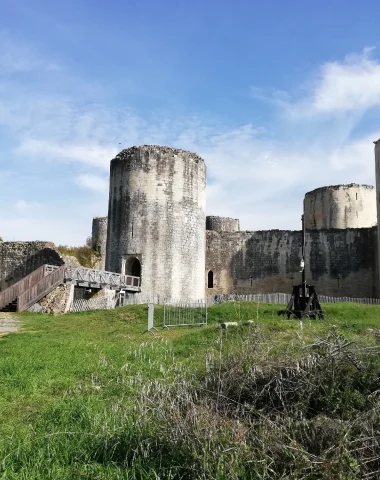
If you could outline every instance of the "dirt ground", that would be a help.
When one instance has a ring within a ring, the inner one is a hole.
[[[18,331],[20,327],[20,321],[15,318],[12,318],[12,314],[10,313],[4,313],[0,312],[0,337],[8,333],[12,333]]]

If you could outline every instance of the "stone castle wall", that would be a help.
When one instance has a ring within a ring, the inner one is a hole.
[[[206,294],[211,295],[231,293],[239,294],[281,292],[290,293],[293,284],[301,283],[300,265],[301,253],[301,231],[290,231],[273,230],[267,231],[224,233],[207,231],[206,278]],[[306,237],[306,251],[307,279],[309,283],[315,285],[319,294],[335,296],[378,297],[377,260],[377,232],[375,228],[361,229],[308,231]],[[214,288],[207,288],[208,271],[213,271]]]
[[[375,142],[375,165],[376,187],[376,197],[377,217],[378,239],[378,247],[377,251],[379,259],[380,257],[380,140]],[[379,267],[378,276],[378,280],[380,283],[380,269]]]
[[[135,258],[141,263],[141,284],[143,293],[154,294],[174,298],[204,299],[205,231],[205,203],[206,169],[203,159],[193,153],[168,147],[150,146],[142,146],[123,150],[111,161],[106,270],[128,273],[129,264],[135,268]]]
[[[162,146],[147,145],[123,150],[111,161],[108,217],[94,217],[92,228],[92,248],[101,254],[97,268],[141,276],[142,293],[180,299],[202,299],[206,295],[232,293],[245,294],[263,292],[290,292],[293,284],[300,284],[301,232],[280,230],[241,232],[238,219],[205,215],[206,166],[203,160],[194,153]],[[377,195],[373,186],[352,184],[323,187],[306,194],[304,204],[306,234],[306,261],[308,282],[316,286],[318,293],[335,296],[379,297],[380,274],[378,264],[380,245],[376,221],[378,212],[380,225],[380,141],[375,143]],[[0,291],[24,277],[43,264],[62,265],[65,261],[51,242],[0,242]]]
[[[209,230],[221,232],[231,232],[240,231],[240,223],[239,219],[230,218],[226,217],[212,216],[206,216],[206,230]]]
[[[63,265],[64,261],[56,249],[54,244],[50,242],[35,241],[29,242],[0,242],[0,290],[4,290],[41,266],[45,264],[56,265],[58,266]]]
[[[306,229],[335,229],[358,228],[369,228],[377,225],[376,200],[376,191],[373,186],[365,185],[349,184],[351,185],[339,185],[319,188],[311,192],[306,193],[304,201],[305,223]]]

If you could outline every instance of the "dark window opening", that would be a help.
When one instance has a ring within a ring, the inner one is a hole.
[[[213,279],[213,273],[214,272],[210,271],[208,273],[208,288],[213,288],[214,284]]]
[[[358,193],[356,193],[356,200],[358,200]]]
[[[129,258],[126,264],[126,275],[130,275],[136,277],[141,277],[141,266],[140,261],[136,258]]]

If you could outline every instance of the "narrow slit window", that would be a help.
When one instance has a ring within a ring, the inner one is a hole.
[[[214,272],[210,271],[208,273],[208,288],[213,288],[214,283],[213,278],[213,273]]]

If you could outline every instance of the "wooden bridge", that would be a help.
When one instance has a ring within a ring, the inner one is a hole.
[[[107,288],[115,290],[123,290],[133,292],[140,292],[140,278],[132,276],[81,267],[75,268],[64,265],[59,267],[48,265],[43,265],[21,280],[0,293],[0,311],[22,311],[27,309],[60,285],[67,283],[81,287],[94,288]]]

